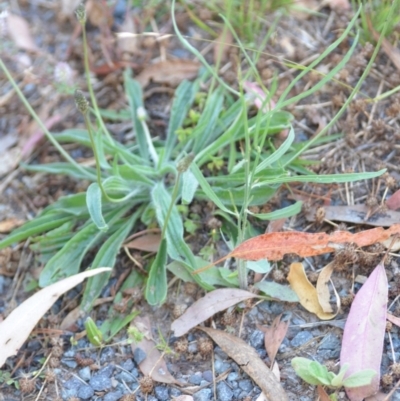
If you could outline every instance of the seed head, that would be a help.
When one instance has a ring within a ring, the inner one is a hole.
[[[81,4],[79,4],[75,11],[76,16],[78,20],[82,26],[85,25],[87,19],[85,6],[82,2]]]
[[[76,90],[74,96],[76,106],[79,111],[84,115],[86,115],[89,109],[89,104],[82,91],[78,90]]]
[[[152,392],[153,390],[154,384],[153,379],[149,376],[143,376],[139,381],[140,388],[143,394],[147,394]]]
[[[187,171],[194,158],[194,154],[192,153],[190,153],[190,154],[186,156],[181,160],[179,162],[177,165],[177,170],[181,173]]]

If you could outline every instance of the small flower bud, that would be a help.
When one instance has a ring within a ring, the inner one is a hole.
[[[82,2],[81,4],[79,4],[75,11],[76,16],[81,25],[85,25],[86,21],[86,11],[85,6]]]
[[[89,109],[89,104],[82,91],[78,90],[76,90],[74,95],[75,103],[77,108],[83,115],[87,114],[87,113]]]
[[[138,107],[137,112],[137,116],[140,121],[145,121],[147,116],[146,110],[142,107],[140,107],[142,106]]]
[[[178,162],[177,167],[178,172],[183,173],[186,171],[187,171],[195,157],[194,153],[190,153],[190,154],[186,156],[181,160]]]

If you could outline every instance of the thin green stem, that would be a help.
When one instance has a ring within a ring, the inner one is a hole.
[[[94,179],[94,176],[78,163],[66,152],[52,135],[43,123],[39,117],[33,109],[10,73],[0,56],[0,67],[3,71],[16,92],[18,96],[26,108],[29,113],[33,118],[39,126],[44,133],[46,137],[53,145],[59,152],[64,159],[70,163],[81,172],[90,179]]]
[[[181,177],[181,173],[182,172],[178,171],[176,178],[175,184],[171,196],[171,201],[165,217],[161,235],[161,239],[164,239],[165,237],[166,232],[168,223],[174,206],[177,198],[178,197],[179,185]]]

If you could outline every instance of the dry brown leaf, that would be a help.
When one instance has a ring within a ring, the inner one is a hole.
[[[331,399],[322,386],[318,385],[317,388],[317,390],[319,398],[320,401],[331,401]]]
[[[244,300],[257,297],[257,295],[244,290],[229,288],[225,288],[221,289],[218,289],[207,294],[198,300],[187,309],[182,316],[181,316],[172,323],[171,328],[174,332],[174,337],[179,337],[187,333],[191,329],[211,317],[216,313],[226,309]]]
[[[331,276],[333,271],[334,265],[332,261],[322,269],[318,277],[316,288],[318,296],[318,299],[323,311],[327,313],[334,313],[334,312],[330,303],[330,297],[329,282],[331,282]],[[336,290],[332,283],[332,286],[336,296],[337,306],[337,311],[335,315],[336,316],[340,308],[340,298],[336,291]]]
[[[113,16],[110,8],[105,0],[88,0],[85,7],[88,18],[91,24],[97,27],[107,26],[112,26],[113,22]]]
[[[11,231],[15,228],[23,224],[24,222],[25,221],[20,219],[14,218],[10,218],[0,222],[0,233],[7,233]]]
[[[362,224],[379,227],[388,227],[395,223],[400,223],[400,212],[396,212],[391,210],[381,210],[375,213],[367,220],[365,220],[371,210],[365,205],[341,205],[337,206],[324,206],[325,215],[325,219],[333,221],[349,222],[355,224]],[[312,208],[305,214],[308,221],[315,221],[316,209],[318,208]]]
[[[14,14],[8,13],[7,18],[7,22],[8,26],[7,31],[9,35],[16,45],[18,47],[21,49],[34,52],[38,52],[39,50],[31,36],[29,26],[26,20],[23,18]]]
[[[392,194],[386,202],[386,206],[391,210],[396,210],[400,208],[400,190],[398,190]]]
[[[185,79],[192,79],[197,76],[200,65],[198,62],[182,59],[177,60],[171,60],[163,61],[147,66],[135,79],[139,82],[142,87],[146,87],[151,82],[162,84],[167,84],[173,87],[177,86]]]
[[[86,278],[111,270],[110,268],[98,268],[74,275],[42,289],[29,298],[12,311],[4,321],[0,323],[0,369],[8,357],[15,355],[26,340],[37,323],[56,301],[63,294],[82,282]]]
[[[153,339],[151,332],[150,316],[137,316],[132,322],[130,326],[136,327],[141,333],[145,334],[145,338],[140,342],[136,344],[134,342],[131,346],[133,353],[137,347],[146,353],[146,358],[138,365],[142,373],[151,377],[155,381],[163,383],[180,385],[181,383],[174,379],[174,378],[169,372],[165,361],[160,352],[156,347],[156,343]]]
[[[275,360],[271,370],[272,372],[275,376],[279,383],[281,380],[281,378],[279,366],[277,362]]]
[[[132,240],[123,245],[130,249],[135,249],[148,252],[157,252],[159,248],[161,241],[161,236],[160,234],[152,233],[145,233],[145,234]]]
[[[387,320],[399,327],[400,327],[400,318],[395,316],[388,312],[387,315]]]
[[[325,0],[324,3],[332,9],[335,10],[350,10],[351,6],[350,5],[349,0]]]
[[[281,385],[278,381],[275,376],[268,368],[253,348],[241,339],[228,333],[218,330],[202,327],[198,328],[207,333],[220,348],[242,368],[253,380],[261,389],[264,393],[268,401],[288,401],[288,397]]]
[[[322,320],[329,320],[335,317],[338,313],[326,313],[322,308],[319,301],[317,291],[314,287],[309,281],[305,273],[303,263],[291,263],[290,270],[287,278],[293,291],[298,295],[301,304],[304,308],[310,312],[315,314]]]
[[[380,242],[385,241],[393,235],[400,233],[400,224],[395,224],[386,230],[380,227],[355,233],[354,234],[347,231],[336,231],[330,234],[324,233],[286,232],[281,232],[264,234],[245,241],[228,254],[224,259],[231,257],[248,260],[254,260],[267,259],[271,261],[281,260],[283,256],[290,253],[294,253],[302,257],[306,257],[320,255],[326,253],[334,252],[338,247],[338,245],[351,242],[360,247],[371,245]]]
[[[281,344],[286,335],[289,326],[290,320],[284,321],[281,320],[282,314],[277,316],[272,323],[271,327],[257,327],[265,333],[264,338],[264,345],[271,362],[271,366],[275,365],[274,364],[276,355]]]

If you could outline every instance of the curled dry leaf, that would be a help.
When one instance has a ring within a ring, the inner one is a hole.
[[[174,379],[174,378],[169,372],[165,361],[160,352],[156,347],[156,343],[153,339],[151,332],[150,316],[137,316],[132,322],[130,326],[136,327],[139,331],[145,335],[144,339],[137,344],[133,343],[131,346],[133,352],[138,348],[139,348],[146,353],[146,357],[139,365],[140,370],[144,375],[149,376],[155,381],[163,383],[180,385],[181,383]]]
[[[214,342],[218,344],[224,352],[238,364],[253,380],[262,390],[268,401],[288,401],[288,397],[281,385],[275,376],[273,372],[271,372],[253,348],[241,339],[228,333],[214,329],[201,327],[200,329],[208,334],[212,338]]]
[[[187,333],[191,329],[211,317],[216,313],[226,309],[244,300],[257,297],[257,295],[244,290],[225,288],[223,289],[218,289],[207,294],[189,307],[182,316],[181,316],[172,323],[171,328],[174,332],[174,337],[179,337]]]
[[[322,386],[318,385],[317,387],[317,391],[319,398],[320,401],[332,401],[331,399],[325,390]]]
[[[349,367],[345,374],[345,378],[366,369],[371,369],[378,373],[373,378],[370,385],[354,388],[346,388],[346,393],[351,401],[361,401],[377,392],[379,388],[380,372],[386,325],[388,294],[388,284],[385,269],[383,265],[379,264],[370,275],[365,283],[358,292],[353,300],[349,314],[344,328],[340,358],[340,362],[341,366],[347,363]]]
[[[396,325],[399,327],[400,327],[400,318],[393,315],[389,313],[387,313],[387,320]]]
[[[275,318],[271,326],[272,327],[257,327],[264,332],[264,340],[265,348],[269,357],[271,362],[271,366],[274,366],[275,358],[279,348],[282,342],[285,337],[290,323],[290,319],[283,321],[281,320],[282,314]]]
[[[6,319],[0,323],[0,369],[8,357],[15,355],[28,337],[35,326],[42,317],[51,307],[61,295],[68,291],[80,283],[86,278],[111,270],[110,268],[98,268],[74,275],[42,289],[29,298],[12,311]]]
[[[7,233],[11,231],[15,228],[18,227],[24,223],[24,220],[19,219],[14,217],[10,218],[9,218],[0,222],[0,233]]]
[[[323,311],[327,313],[334,313],[334,312],[330,303],[330,297],[329,282],[331,282],[331,276],[333,271],[334,264],[331,262],[322,269],[318,277],[316,288],[319,302]],[[340,298],[336,291],[336,290],[332,283],[333,290],[335,293],[337,304],[337,311],[334,316],[336,316],[340,308]]]
[[[290,284],[291,288],[295,291],[298,296],[300,300],[300,304],[306,309],[310,312],[315,314],[322,320],[326,320],[333,319],[337,314],[339,310],[335,313],[329,312],[325,312],[319,300],[317,291],[314,287],[309,281],[305,273],[304,268],[302,263],[291,263],[289,274],[287,278]],[[327,273],[325,279],[328,275]],[[337,299],[339,298],[337,295]]]
[[[278,232],[265,234],[249,239],[238,246],[226,256],[223,260],[231,257],[235,257],[239,259],[254,260],[267,259],[271,261],[281,260],[287,254],[294,253],[302,257],[306,257],[320,255],[326,253],[334,252],[341,244],[352,242],[361,247],[370,245],[387,240],[393,235],[400,233],[400,224],[395,224],[386,230],[381,227],[363,231],[353,234],[347,231],[336,231],[330,234],[323,233],[287,232]]]
[[[192,79],[197,76],[200,66],[198,62],[182,59],[177,60],[171,60],[163,61],[147,66],[139,75],[135,77],[142,87],[146,87],[151,82],[162,84],[167,84],[173,87],[178,86],[184,79]]]

